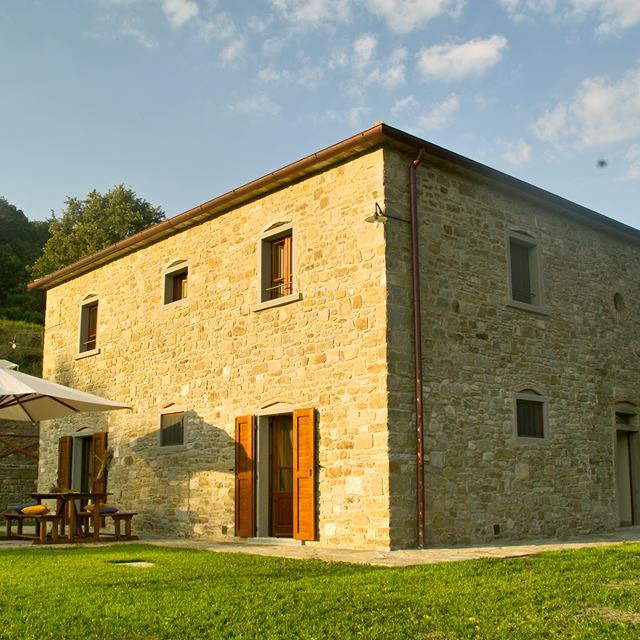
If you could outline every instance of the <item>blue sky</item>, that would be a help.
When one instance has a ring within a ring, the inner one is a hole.
[[[258,0],[251,2],[216,0],[4,0],[0,16],[0,150],[0,193],[33,219],[45,219],[52,209],[60,213],[67,195],[82,197],[93,188],[103,191],[120,181],[133,187],[138,194],[173,215],[364,129],[381,120],[537,185],[634,226],[640,227],[640,0]]]

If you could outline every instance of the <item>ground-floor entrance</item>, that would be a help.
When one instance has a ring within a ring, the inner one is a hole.
[[[236,419],[236,493],[235,497],[236,535],[240,537],[271,537],[315,540],[316,483],[315,462],[316,458],[314,409],[305,409],[275,415],[247,416]]]

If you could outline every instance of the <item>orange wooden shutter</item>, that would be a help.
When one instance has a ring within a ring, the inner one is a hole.
[[[107,432],[94,433],[92,439],[93,470],[92,481],[92,488],[93,492],[100,493],[106,492],[107,480],[107,470],[105,465],[107,448]]]
[[[70,489],[72,452],[73,440],[72,436],[66,436],[59,439],[58,466],[58,488],[62,490],[66,490]]]
[[[314,408],[293,411],[293,441],[294,463],[293,506],[293,538],[300,540],[314,540],[316,532],[315,493],[315,445]]]
[[[241,537],[253,537],[255,529],[255,474],[254,451],[254,423],[253,416],[236,417],[235,445],[235,535]]]

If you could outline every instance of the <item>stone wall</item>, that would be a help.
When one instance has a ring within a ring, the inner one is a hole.
[[[499,525],[501,538],[569,535],[616,528],[617,524],[614,471],[614,402],[623,398],[640,404],[640,372],[636,363],[640,344],[640,304],[637,294],[640,277],[640,250],[637,245],[589,227],[518,194],[428,162],[418,170],[423,324],[424,393],[426,410],[426,530],[429,543],[466,543],[494,540],[494,525]],[[409,226],[392,220],[386,224],[389,333],[389,404],[392,546],[415,545],[415,430],[409,242]],[[506,237],[509,231],[524,231],[539,241],[548,316],[508,306]],[[514,391],[521,385],[538,388],[548,400],[550,441],[533,445],[516,443],[514,436]],[[407,170],[412,157],[386,150],[385,189],[387,209],[398,216],[409,217]],[[615,310],[612,299],[617,291],[624,297],[624,311]]]
[[[217,537],[234,534],[234,421],[237,416],[257,415],[274,402],[317,409],[318,464],[318,544],[332,546],[386,548],[390,542],[387,432],[385,251],[383,230],[364,221],[383,198],[383,153],[380,149],[314,175],[48,290],[43,377],[131,404],[133,410],[83,416],[43,423],[39,487],[46,490],[55,482],[58,438],[85,427],[108,431],[114,458],[108,479],[115,504],[140,511],[137,528],[172,535]],[[251,310],[257,298],[257,245],[261,232],[280,220],[294,223],[295,278],[302,300],[255,312]],[[99,297],[98,354],[77,359],[79,310],[82,300],[93,294]],[[167,407],[188,412],[186,445],[182,451],[165,452],[158,447],[159,415]],[[177,259],[189,261],[189,294],[186,300],[163,306],[163,270]]]
[[[17,504],[30,500],[30,494],[36,491],[37,485],[38,463],[37,457],[38,451],[38,427],[30,423],[6,421],[0,421],[0,464],[0,512],[5,512]],[[6,456],[1,456],[11,450],[12,445],[27,447],[27,450],[35,454],[36,458],[31,457],[19,452],[14,452]],[[14,434],[22,437],[13,437]]]

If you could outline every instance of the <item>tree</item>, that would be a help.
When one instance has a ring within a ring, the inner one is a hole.
[[[54,215],[48,222],[50,237],[44,246],[42,254],[31,266],[31,273],[34,278],[39,278],[63,267],[83,257],[121,240],[165,219],[165,215],[161,208],[153,206],[145,200],[138,197],[132,189],[121,184],[113,187],[103,195],[93,189],[84,200],[68,197],[65,202],[66,206],[60,219]]]
[[[23,212],[10,203],[4,198],[0,197],[0,318],[41,323],[43,318],[43,295],[39,292],[29,292],[26,287],[30,277],[27,266],[33,262],[40,253],[48,237],[48,226],[47,222],[29,221]]]

